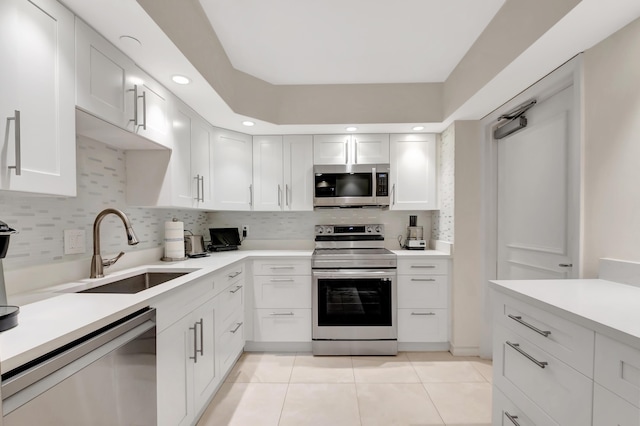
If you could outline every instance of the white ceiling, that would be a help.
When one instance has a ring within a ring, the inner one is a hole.
[[[199,0],[205,11],[233,66],[237,69],[273,84],[334,84],[444,82],[455,67],[506,0],[245,0],[239,1],[217,0]]]

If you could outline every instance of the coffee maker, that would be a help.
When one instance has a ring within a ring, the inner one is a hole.
[[[426,242],[423,235],[423,227],[417,225],[417,215],[410,215],[409,219],[409,225],[407,229],[407,236],[405,242],[405,248],[412,250],[426,250]]]
[[[18,231],[11,228],[4,222],[0,221],[0,332],[16,326],[18,324],[17,317],[19,310],[18,306],[8,306],[2,259],[4,259],[8,249],[10,236]]]

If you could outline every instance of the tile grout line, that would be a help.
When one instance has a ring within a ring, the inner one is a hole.
[[[442,415],[440,411],[433,400],[419,374],[414,365],[414,362],[407,356],[409,360],[411,366],[419,380],[420,385],[421,385],[436,411],[441,420],[443,425],[447,426]]]

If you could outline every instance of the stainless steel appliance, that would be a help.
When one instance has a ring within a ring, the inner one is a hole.
[[[202,235],[194,235],[191,231],[185,230],[185,232],[190,232],[192,235],[185,235],[184,238],[185,249],[185,253],[187,257],[203,257],[208,256],[204,243],[204,239]]]
[[[3,400],[4,426],[45,425],[157,425],[156,378],[156,335],[155,310],[147,308],[122,319],[87,336],[20,367],[3,374],[1,391]]]
[[[368,225],[319,225],[315,227],[316,248],[312,256],[312,349],[314,355],[393,355],[397,353],[397,310],[396,255],[384,247],[384,224]]]
[[[405,248],[413,250],[422,250],[426,249],[426,242],[423,237],[423,227],[417,225],[417,215],[410,215],[410,224],[407,229],[407,236],[405,242]]]
[[[7,295],[4,277],[3,264],[3,260],[6,256],[11,236],[12,235],[18,232],[11,228],[4,222],[0,221],[0,332],[14,327],[18,325],[18,318],[19,308],[16,306],[8,306]]]
[[[389,188],[389,178],[390,164],[365,165],[353,164],[351,165],[320,165],[314,166],[315,183],[314,188],[314,207],[342,207],[389,206],[390,201]]]

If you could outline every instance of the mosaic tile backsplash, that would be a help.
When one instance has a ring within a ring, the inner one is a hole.
[[[125,196],[125,152],[86,138],[79,138],[77,149],[77,197],[52,197],[14,194],[10,192],[0,192],[0,219],[20,232],[11,237],[9,250],[3,265],[8,269],[15,269],[42,264],[87,258],[92,256],[92,230],[95,217],[102,210],[109,207],[119,208],[127,214],[140,241],[137,246],[128,246],[122,222],[114,215],[106,216],[101,225],[101,253],[108,255],[121,251],[128,252],[162,246],[164,236],[164,222],[176,217],[185,222],[185,229],[192,229],[199,234],[206,229],[207,213],[187,210],[136,208],[127,206]],[[84,229],[86,235],[85,254],[64,255],[63,234],[64,229]]]
[[[439,210],[434,212],[433,216],[432,239],[446,241],[452,243],[454,242],[454,199],[455,181],[454,177],[455,167],[455,131],[454,124],[444,131],[439,139],[438,160]]]

